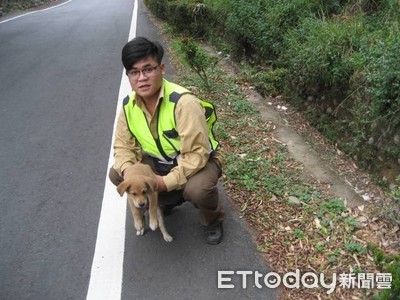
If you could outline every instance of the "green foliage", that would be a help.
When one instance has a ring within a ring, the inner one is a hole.
[[[210,16],[211,14],[207,6],[202,3],[202,1],[184,0],[145,0],[145,3],[156,16],[170,23],[178,33],[190,35],[194,37],[203,37],[207,31],[207,27],[210,22]]]
[[[355,218],[350,216],[345,219],[344,220],[345,224],[347,224],[347,227],[348,225],[350,231],[354,231],[356,229],[360,226],[360,222],[355,219]]]
[[[49,1],[43,0],[4,0],[0,3],[0,7],[2,7],[4,12],[11,12],[11,11],[28,9],[30,8],[39,6],[44,4]]]
[[[312,1],[302,0],[289,1],[281,0],[260,0],[246,1],[228,0],[231,4],[228,17],[226,21],[226,37],[235,45],[234,50],[237,55],[250,57],[252,61],[258,63],[277,58],[282,50],[283,37],[288,29],[295,27],[302,18],[321,13],[323,9],[317,0]]]
[[[281,176],[278,174],[268,173],[270,174],[265,174],[264,179],[264,188],[275,195],[282,196],[288,191],[288,188],[289,180],[283,176]]]
[[[291,187],[291,195],[298,197],[301,202],[307,203],[312,202],[310,201],[315,200],[319,199],[319,193],[315,191],[315,187],[308,184],[306,184],[302,182],[303,183],[297,184],[292,184]]]
[[[327,201],[322,201],[317,204],[315,208],[314,214],[319,221],[321,226],[321,232],[325,235],[331,234],[334,232],[335,234],[340,233],[347,233],[355,231],[359,227],[359,222],[352,216],[348,214],[348,209],[342,199],[336,199],[338,198]],[[351,240],[345,245],[345,249],[350,253],[354,253],[356,252],[360,254],[364,253],[364,250],[359,247],[362,246],[355,245]]]
[[[341,199],[332,199],[334,200],[321,202],[320,206],[319,207],[319,212],[316,214],[319,215],[321,217],[328,213],[340,214],[347,211],[347,208],[344,203]]]
[[[209,16],[209,21],[207,25],[206,25],[208,37],[209,38],[215,37],[214,40],[217,43],[225,43],[225,45],[228,45],[224,40],[219,37],[225,36],[226,25],[226,21],[230,13],[231,9],[230,1],[220,0],[214,1],[216,0],[205,0],[202,2],[206,5]]]
[[[349,242],[351,243],[345,243],[344,246],[345,250],[351,254],[362,254],[366,251],[364,246],[359,243],[353,242]]]
[[[294,231],[294,234],[297,239],[303,239],[305,237],[305,233],[300,229],[296,228]]]
[[[396,184],[395,188],[391,191],[391,195],[395,200],[396,201],[400,204],[400,175],[399,175],[396,180]]]
[[[217,59],[210,56],[206,54],[204,50],[196,44],[193,40],[188,38],[183,38],[181,44],[181,51],[183,52],[185,60],[188,64],[199,76],[204,82],[208,88],[210,88],[209,84],[208,75],[209,70],[214,68],[217,62]]]
[[[302,25],[289,31],[285,38],[286,49],[282,54],[280,63],[286,67],[290,75],[289,79],[297,85],[304,88],[309,86],[320,87],[346,85],[352,73],[351,65],[348,64],[348,59],[360,46],[359,38],[364,32],[361,21],[356,20],[343,24],[337,21],[328,22],[318,19],[310,18],[304,20]]]
[[[255,112],[256,110],[252,104],[248,101],[244,99],[240,99],[242,100],[237,100],[235,101],[231,104],[234,111],[240,113],[248,113],[250,114]]]
[[[159,18],[165,20],[167,20],[168,12],[168,0],[145,0],[145,3],[147,6],[152,12],[155,15]]]
[[[352,111],[356,122],[350,123],[351,129],[355,132],[363,132],[365,139],[373,138],[375,142],[375,146],[379,148],[384,147],[387,155],[395,157],[400,155],[400,147],[393,144],[393,136],[400,131],[400,71],[398,67],[400,64],[400,32],[395,27],[388,29],[375,31],[369,35],[365,36],[359,53],[353,56],[351,61],[357,69],[355,76],[357,80],[353,80],[352,84],[354,104]]]
[[[328,255],[328,261],[327,259],[328,264],[332,265],[336,264],[337,260],[340,255],[340,249],[336,249],[334,250],[330,253]]]
[[[296,87],[296,98],[301,98],[304,103],[309,96],[315,96],[317,101],[314,105],[323,109],[330,106],[332,112],[330,116],[314,109],[311,115],[313,124],[329,138],[337,142],[347,153],[355,155],[367,164],[371,165],[378,153],[390,159],[397,159],[400,154],[400,147],[393,142],[395,134],[400,131],[400,73],[398,67],[400,60],[400,35],[397,21],[386,27],[381,27],[381,19],[373,18],[368,19],[360,16],[344,20],[335,18],[331,20],[305,19],[301,25],[289,31],[285,38],[286,50],[281,54],[280,62],[287,70],[289,87],[292,91]]]
[[[284,87],[284,78],[287,72],[287,70],[283,68],[279,68],[273,69],[274,68],[269,68],[265,70],[260,70],[256,72],[252,69],[246,68],[243,72],[242,77],[241,75],[242,80],[247,82],[251,82],[255,87],[261,94],[269,96],[279,94],[283,91]]]
[[[387,255],[380,249],[375,245],[369,244],[368,248],[373,254],[375,261],[382,272],[391,273],[392,276],[391,289],[380,291],[374,294],[373,300],[384,300],[399,299],[400,295],[400,255],[395,256]]]
[[[232,3],[230,12],[226,21],[226,36],[231,40],[234,45],[234,51],[237,56],[242,57],[243,55],[250,56],[256,52],[256,45],[258,41],[265,38],[259,35],[260,20],[265,9],[261,1],[229,1],[237,3]],[[268,49],[264,50],[268,52]]]

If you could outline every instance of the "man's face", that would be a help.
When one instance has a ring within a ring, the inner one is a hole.
[[[158,96],[159,91],[162,85],[162,81],[165,68],[164,64],[159,65],[155,59],[151,57],[148,57],[134,64],[132,70],[128,71],[128,76],[132,89],[140,96],[145,100]]]

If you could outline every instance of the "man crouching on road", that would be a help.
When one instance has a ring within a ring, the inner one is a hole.
[[[219,244],[223,236],[223,226],[224,212],[218,194],[217,186],[218,179],[221,175],[221,157],[219,149],[219,144],[214,138],[212,130],[216,117],[213,105],[207,102],[200,100],[185,88],[164,79],[165,66],[162,62],[164,51],[159,43],[150,41],[143,37],[136,37],[124,46],[122,52],[122,60],[133,91],[124,100],[122,108],[118,118],[114,139],[114,155],[115,163],[109,174],[110,180],[116,185],[122,182],[125,174],[129,173],[129,166],[139,162],[150,165],[156,174],[159,196],[159,203],[166,215],[171,209],[185,201],[189,201],[200,211],[200,222],[204,227],[206,237],[208,244]]]

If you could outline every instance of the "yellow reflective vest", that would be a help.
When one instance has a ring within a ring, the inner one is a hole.
[[[129,129],[138,142],[141,146],[143,151],[160,162],[170,165],[169,169],[176,165],[176,160],[180,153],[180,136],[176,129],[175,116],[175,107],[182,95],[192,92],[176,84],[170,82],[164,79],[164,98],[159,105],[158,110],[158,118],[157,123],[158,133],[158,137],[153,136],[149,127],[144,113],[135,103],[135,92],[133,92],[124,99],[123,103],[123,107]],[[219,147],[219,143],[215,140],[213,132],[213,126],[217,119],[214,106],[208,102],[201,100],[200,101],[205,110],[205,115],[208,127],[208,131],[210,144],[210,153]]]

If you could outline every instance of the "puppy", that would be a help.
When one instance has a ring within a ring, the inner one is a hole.
[[[121,196],[121,198],[126,191],[128,200],[134,221],[134,224],[137,231],[137,235],[144,235],[144,225],[145,213],[148,209],[149,215],[149,226],[154,231],[159,226],[165,241],[171,242],[173,239],[168,233],[165,227],[163,215],[158,203],[157,185],[155,176],[151,169],[151,167],[144,164],[138,163],[129,167],[124,173],[126,177],[123,182],[118,185],[117,190]]]

